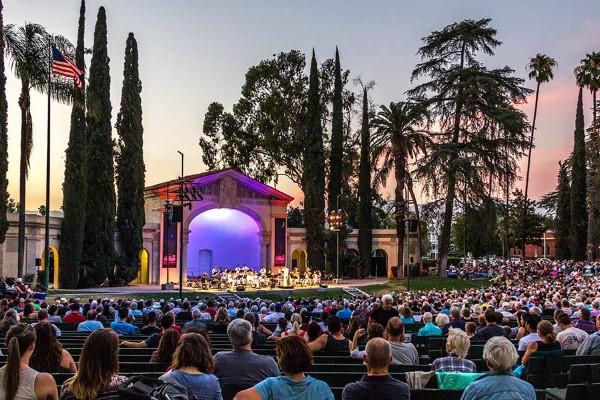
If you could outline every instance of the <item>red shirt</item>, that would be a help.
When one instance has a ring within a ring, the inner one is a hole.
[[[68,323],[80,323],[86,321],[86,319],[82,314],[77,311],[71,311],[70,313],[63,318],[63,322]]]

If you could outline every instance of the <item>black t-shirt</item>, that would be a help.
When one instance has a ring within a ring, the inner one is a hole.
[[[389,375],[379,376],[370,376],[366,375],[360,380],[354,383],[347,384],[343,391],[342,400],[370,400],[374,399],[381,400],[391,399],[398,400],[410,400],[410,390],[407,384],[393,378]]]
[[[151,335],[156,333],[160,333],[161,331],[159,330],[161,329],[156,326],[147,326],[149,325],[142,327],[140,330],[141,334],[147,335]]]
[[[394,317],[398,317],[399,315],[398,311],[394,308],[390,308],[389,310],[385,310],[381,307],[374,310],[370,317],[370,318],[376,322],[380,324],[386,329],[387,324],[390,319]]]
[[[147,347],[150,348],[157,348],[162,334],[160,333],[153,333],[145,342]]]
[[[486,341],[492,337],[499,336],[504,336],[504,328],[498,325],[494,324],[492,325],[488,325],[480,329],[476,336],[474,338],[477,340],[484,340]]]

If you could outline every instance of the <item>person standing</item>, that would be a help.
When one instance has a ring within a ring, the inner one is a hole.
[[[392,307],[393,305],[393,299],[391,295],[387,294],[382,297],[382,302],[380,307],[374,310],[371,314],[369,318],[369,323],[376,322],[380,324],[385,327],[391,318],[399,316],[398,310]]]

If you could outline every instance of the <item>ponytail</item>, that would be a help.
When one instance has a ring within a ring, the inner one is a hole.
[[[291,330],[295,335],[299,335],[300,333],[300,327],[298,322],[296,321],[294,321],[293,325],[291,329]]]
[[[35,341],[35,331],[29,326],[25,324],[19,324],[11,327],[7,333],[5,338],[8,342],[8,355],[4,373],[3,383],[7,400],[14,400],[20,384],[21,355],[26,352]]]
[[[14,336],[10,340],[8,346],[8,354],[4,376],[4,387],[7,400],[14,400],[20,383],[20,375],[21,357],[18,338]]]

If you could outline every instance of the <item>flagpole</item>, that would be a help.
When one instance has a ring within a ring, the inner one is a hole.
[[[50,203],[50,173],[51,125],[51,86],[52,64],[52,48],[51,39],[49,35],[49,45],[48,86],[47,91],[48,95],[47,102],[47,130],[46,173],[45,223],[45,237],[44,252],[45,258],[44,271],[41,285],[46,294],[48,294],[50,261],[49,242],[49,225]]]

